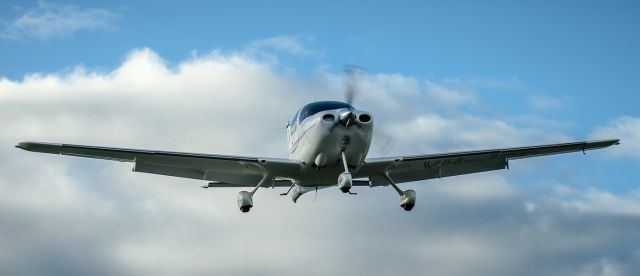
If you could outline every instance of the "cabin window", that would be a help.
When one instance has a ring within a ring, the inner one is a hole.
[[[291,124],[292,128],[296,128],[295,127],[297,124],[297,119],[299,112],[298,110],[294,115],[291,121],[290,122],[290,126]]]
[[[353,109],[353,107],[346,103],[334,101],[324,101],[322,102],[317,102],[311,103],[305,106],[299,111],[300,115],[298,119],[300,123],[301,122],[308,117],[309,117],[323,111],[329,110],[346,108],[349,109]]]

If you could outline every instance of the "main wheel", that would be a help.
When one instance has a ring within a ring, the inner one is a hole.
[[[411,211],[415,205],[416,201],[416,194],[414,190],[405,190],[407,191],[403,191],[400,197],[400,206],[406,211]]]
[[[402,204],[401,207],[406,211],[411,211],[415,205],[413,204]]]

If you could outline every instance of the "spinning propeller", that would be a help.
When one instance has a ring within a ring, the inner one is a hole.
[[[352,105],[354,99],[356,95],[359,91],[359,85],[363,78],[367,72],[365,68],[356,65],[352,65],[346,64],[343,70],[346,90],[345,91],[345,99],[348,104]]]
[[[345,102],[352,106],[356,96],[361,93],[360,92],[361,83],[368,71],[363,67],[351,64],[345,64],[343,70],[343,77],[345,88]],[[384,155],[394,146],[395,140],[392,135],[385,132],[378,128],[374,128],[374,139],[374,145],[380,154]],[[351,112],[346,112],[339,115],[339,120],[342,125],[347,126],[354,123],[355,119],[355,115]]]

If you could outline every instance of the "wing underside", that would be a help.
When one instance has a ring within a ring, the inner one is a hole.
[[[619,143],[619,139],[591,141],[512,148],[460,152],[440,154],[368,159],[353,177],[370,177],[374,186],[388,184],[383,176],[386,174],[397,183],[407,182],[452,176],[503,169],[508,168],[510,159],[511,160],[574,152],[585,152],[589,150],[604,148]]]
[[[299,161],[284,159],[202,154],[88,146],[29,142],[22,142],[17,147],[30,151],[135,163],[132,171],[210,181],[207,187],[238,187],[255,186],[267,174],[273,177],[275,181],[263,187],[284,187],[291,186],[291,179],[301,179],[303,166]],[[364,165],[353,172],[353,177],[368,180],[354,180],[353,186],[376,186],[388,184],[384,176],[387,175],[397,183],[408,182],[482,172],[508,168],[510,160],[573,152],[583,152],[606,147],[620,143],[616,138],[611,140],[590,141],[512,148],[425,155],[367,159]]]
[[[280,176],[295,177],[300,174],[301,164],[296,161],[284,159],[216,155],[132,149],[86,146],[80,145],[23,142],[16,147],[29,151],[83,157],[135,163],[132,171],[170,176],[203,180],[224,182],[230,185],[243,186],[255,186],[266,173],[274,177]]]

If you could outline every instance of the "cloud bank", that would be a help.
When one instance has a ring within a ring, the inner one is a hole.
[[[17,142],[28,140],[211,153],[287,157],[284,131],[268,131],[283,126],[298,107],[311,100],[342,99],[340,76],[324,69],[304,77],[241,53],[225,54],[214,52],[170,66],[152,49],[133,50],[121,65],[107,73],[79,67],[69,73],[31,74],[20,80],[0,79],[0,114],[4,131],[0,133],[0,236],[0,275],[131,275],[150,274],[173,275],[234,274],[312,275],[345,274],[385,275],[394,274],[473,275],[635,275],[640,269],[640,199],[637,191],[629,195],[617,195],[596,188],[581,189],[560,185],[534,196],[523,192],[505,177],[506,171],[409,184],[418,191],[418,203],[412,214],[400,210],[396,193],[389,188],[363,189],[353,198],[333,189],[321,190],[316,200],[308,194],[296,205],[269,189],[261,189],[255,197],[256,207],[247,215],[240,214],[235,203],[236,189],[199,189],[200,182],[131,172],[131,164],[29,153],[11,147]],[[533,125],[467,113],[462,110],[479,99],[471,90],[454,89],[443,82],[382,73],[368,75],[363,84],[364,93],[356,99],[356,106],[373,112],[378,127],[398,134],[399,145],[390,154],[429,152],[558,141],[556,137],[571,137],[557,128],[553,136]]]

